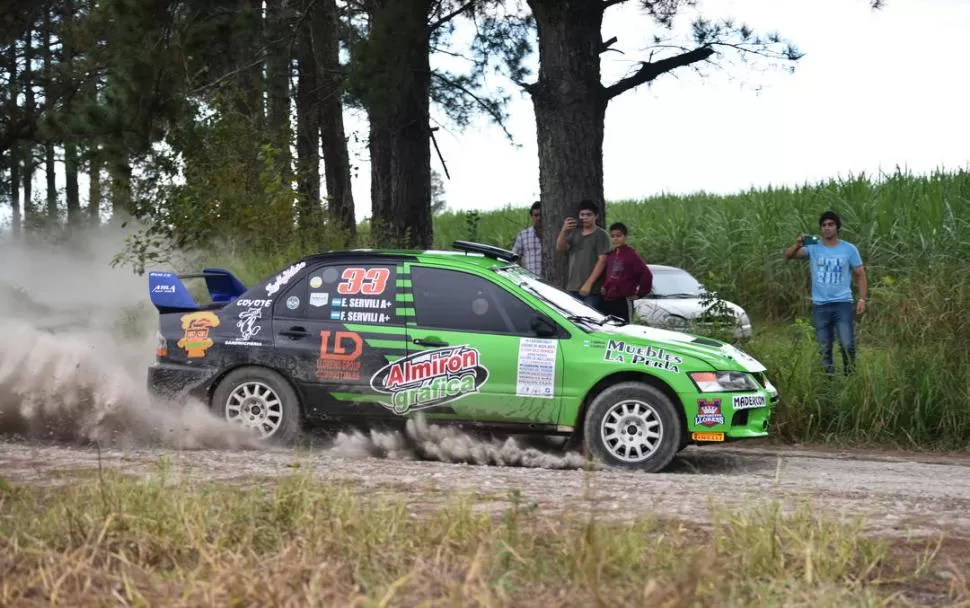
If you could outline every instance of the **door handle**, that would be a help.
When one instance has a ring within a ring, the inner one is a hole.
[[[302,338],[311,335],[302,327],[297,327],[291,327],[287,330],[281,331],[279,333],[284,336],[290,337],[296,339]]]
[[[426,346],[439,347],[443,347],[448,346],[448,343],[437,339],[423,339],[417,338],[413,340],[414,344]]]

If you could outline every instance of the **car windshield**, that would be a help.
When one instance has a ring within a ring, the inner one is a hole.
[[[653,276],[653,284],[651,292],[652,297],[664,298],[685,297],[701,297],[705,295],[706,291],[703,287],[690,273],[678,268],[651,268]]]
[[[527,269],[517,266],[507,266],[497,270],[515,282],[521,287],[528,290],[564,315],[572,320],[585,320],[592,324],[602,325],[610,318],[575,298],[566,292],[555,287],[545,282]]]

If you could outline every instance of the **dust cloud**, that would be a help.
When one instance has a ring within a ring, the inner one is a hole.
[[[175,403],[150,396],[145,385],[146,367],[153,361],[158,317],[148,298],[146,276],[137,276],[127,267],[111,267],[112,257],[123,248],[126,231],[114,224],[94,230],[15,239],[6,234],[0,248],[0,436],[118,447],[173,447],[187,449],[267,448],[248,432],[212,414],[202,402]],[[409,420],[404,432],[339,433],[328,451],[337,457],[371,457],[517,467],[572,469],[584,467],[582,454],[529,445],[529,440],[480,438],[451,427],[428,424],[423,418]]]
[[[123,248],[126,232],[116,225],[91,230],[13,238],[6,234],[0,248],[0,434],[35,439],[89,443],[118,447],[161,446],[189,449],[258,447],[258,440],[248,432],[213,415],[201,402],[177,403],[151,398],[145,385],[145,373],[154,356],[157,315],[148,298],[147,277],[135,275],[128,267],[111,267],[112,257]]]
[[[429,424],[422,416],[407,420],[405,431],[342,432],[337,435],[330,450],[335,455],[350,458],[370,457],[403,460],[430,460],[451,463],[554,469],[601,468],[585,460],[580,452],[558,452],[525,445],[523,440],[510,437],[504,440],[476,437],[453,427]]]

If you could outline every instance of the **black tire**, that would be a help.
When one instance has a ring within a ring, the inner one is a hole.
[[[584,439],[593,458],[608,465],[634,469],[649,472],[659,472],[668,466],[678,451],[681,444],[682,426],[681,416],[669,397],[650,385],[638,382],[622,382],[609,387],[597,396],[590,405],[584,424]],[[624,426],[611,435],[609,427],[604,425],[605,421]],[[660,436],[653,441],[645,433],[651,430]]]
[[[221,418],[253,429],[261,440],[271,443],[285,444],[297,438],[301,431],[301,407],[298,396],[289,383],[278,373],[270,369],[252,366],[233,370],[222,379],[213,393],[210,408]],[[251,399],[244,398],[247,392],[251,394]],[[258,408],[256,412],[249,408]],[[240,417],[248,418],[245,422]]]

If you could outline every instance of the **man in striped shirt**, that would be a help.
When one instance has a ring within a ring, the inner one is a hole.
[[[523,230],[516,236],[512,251],[520,256],[522,265],[528,270],[542,278],[542,256],[541,233],[541,201],[535,201],[530,209],[530,216],[534,225]]]

